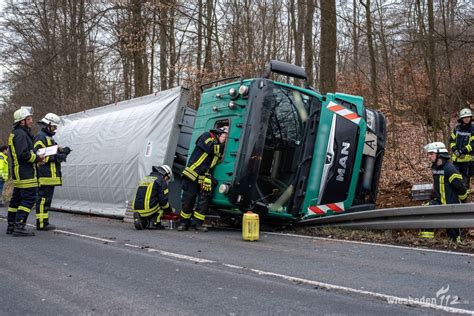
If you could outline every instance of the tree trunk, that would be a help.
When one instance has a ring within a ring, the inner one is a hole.
[[[295,41],[295,64],[299,66],[302,66],[302,61],[303,41],[304,23],[305,9],[306,1],[304,0],[297,0],[297,10],[298,14],[297,25],[296,31],[294,35]],[[324,1],[326,0],[321,0]]]
[[[160,59],[159,57],[160,65],[160,87],[161,91],[168,89],[168,82],[167,78],[168,74],[168,42],[166,26],[168,20],[167,15],[167,10],[163,5],[160,9],[160,27],[159,25],[160,33],[160,40],[159,38],[160,46]]]
[[[366,14],[366,27],[368,47],[369,52],[370,66],[370,73],[371,95],[372,103],[373,107],[378,108],[378,97],[377,76],[376,59],[374,47],[373,32],[373,28],[371,18],[371,0],[366,0],[365,5],[362,0],[361,3],[365,8]]]
[[[307,79],[310,86],[314,86],[313,57],[314,50],[313,45],[313,23],[316,1],[314,0],[307,0],[307,8],[304,31],[304,36],[305,66],[305,70],[307,75]]]
[[[337,24],[335,6],[335,0],[321,0],[321,37],[320,60],[320,91],[324,94],[328,92],[335,92],[337,88],[336,75],[336,60],[337,40],[337,36],[336,32]]]
[[[133,35],[134,39],[132,54],[133,58],[134,76],[135,97],[146,95],[149,90],[148,86],[146,56],[146,27],[144,19],[142,15],[142,0],[132,0],[132,15]]]
[[[205,71],[210,74],[213,70],[212,55],[212,40],[213,22],[212,24],[213,10],[214,10],[213,5],[214,0],[213,0],[206,1],[206,39],[205,58],[204,65]]]

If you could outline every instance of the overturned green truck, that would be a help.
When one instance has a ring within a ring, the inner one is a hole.
[[[213,82],[214,86],[203,90],[197,112],[187,107],[187,90],[179,87],[147,96],[64,116],[56,138],[59,144],[74,149],[63,166],[63,186],[56,191],[53,208],[71,211],[123,217],[140,179],[151,171],[151,166],[165,163],[173,166],[176,180],[170,188],[172,204],[179,212],[180,186],[179,175],[185,166],[188,153],[193,150],[196,139],[205,131],[224,125],[229,126],[229,135],[222,162],[216,166],[213,174],[218,183],[212,198],[212,209],[226,222],[235,222],[243,212],[250,210],[259,213],[264,222],[304,222],[319,217],[374,208],[377,194],[385,143],[385,119],[379,112],[365,108],[362,97],[338,93],[323,95],[305,84],[301,87],[269,79],[272,73],[307,81],[303,68],[273,60],[261,78],[241,79],[229,83]]]
[[[222,163],[215,167],[214,176],[219,184],[211,203],[224,220],[231,220],[244,211],[251,210],[260,214],[265,221],[293,221],[310,220],[311,218],[374,208],[376,200],[384,150],[386,130],[385,119],[381,113],[364,107],[363,98],[341,93],[322,95],[308,86],[300,87],[268,79],[272,72],[306,81],[306,75],[303,68],[277,61],[272,61],[262,78],[237,81],[204,90],[195,119],[191,143],[191,151],[196,139],[205,131],[224,125],[229,125],[229,135]]]

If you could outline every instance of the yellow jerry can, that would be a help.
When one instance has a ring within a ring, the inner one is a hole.
[[[243,240],[252,241],[258,241],[259,239],[259,215],[254,213],[250,211],[244,213],[243,217],[242,226],[242,234]]]

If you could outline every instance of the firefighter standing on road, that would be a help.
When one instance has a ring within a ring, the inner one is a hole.
[[[37,155],[33,150],[33,136],[30,129],[33,123],[32,112],[32,108],[23,107],[14,112],[14,127],[9,137],[9,149],[12,161],[13,170],[12,175],[14,189],[8,209],[8,221],[7,234],[12,234],[15,236],[34,236],[34,232],[29,231],[25,226],[30,212],[35,203],[38,185],[37,180],[35,164],[44,161],[44,155]]]
[[[163,165],[161,166],[153,166],[151,174],[141,180],[132,203],[132,209],[134,213],[134,225],[137,230],[148,229],[162,229],[161,222],[161,218],[164,213],[171,213],[172,209],[169,204],[168,195],[169,191],[168,186],[169,182],[172,182],[174,177],[171,168],[167,165]]]
[[[465,184],[468,189],[470,186],[470,176],[474,171],[469,168],[474,168],[471,163],[474,156],[474,129],[472,121],[473,114],[469,108],[465,108],[460,111],[458,120],[459,124],[456,126],[451,134],[450,141],[450,146],[453,153],[452,157],[453,163],[458,169],[462,176]]]
[[[228,127],[224,126],[204,133],[197,139],[196,146],[191,155],[186,167],[183,172],[182,197],[182,209],[180,215],[181,219],[178,228],[179,231],[188,230],[190,225],[198,231],[207,231],[207,228],[202,225],[209,207],[212,191],[215,181],[212,176],[212,170],[223,157],[224,147],[227,140],[228,132]],[[198,200],[197,210],[193,210],[197,198]]]
[[[3,191],[4,185],[8,179],[9,175],[8,158],[8,145],[4,145],[0,147],[0,206],[4,206],[3,197]]]
[[[467,202],[468,192],[461,175],[453,164],[449,161],[450,157],[446,146],[441,142],[433,142],[424,147],[432,164],[432,172],[434,180],[433,188],[434,192],[434,199],[429,202],[429,205],[434,205],[457,204]],[[454,241],[461,242],[459,229],[447,229],[448,236]],[[431,233],[428,231],[422,232],[422,237],[428,238],[432,238],[432,236],[424,236],[423,233]]]
[[[36,202],[36,226],[37,230],[44,230],[46,231],[53,230],[57,227],[49,223],[49,211],[56,186],[61,186],[62,182],[61,163],[65,161],[67,156],[71,151],[69,147],[60,148],[59,146],[57,154],[48,156],[45,157],[44,161],[37,165],[39,186]],[[36,153],[41,148],[49,147],[57,145],[57,144],[53,138],[60,123],[60,118],[55,114],[49,113],[37,123],[40,125],[41,129],[34,139],[34,148]]]

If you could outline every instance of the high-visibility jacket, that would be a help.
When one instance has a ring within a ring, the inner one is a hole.
[[[456,167],[449,161],[445,161],[442,165],[436,165],[432,166],[432,170],[434,181],[434,200],[432,204],[457,204],[466,201],[468,196],[468,191],[464,183],[461,175],[458,171]]]
[[[472,160],[474,151],[474,125],[471,123],[466,125],[461,123],[456,126],[451,134],[450,141],[450,147],[453,152],[452,157],[453,162],[468,162]],[[458,151],[462,154],[459,156],[455,156],[454,152]]]
[[[9,137],[8,143],[12,162],[12,178],[14,187],[19,188],[33,188],[38,186],[35,163],[40,160],[33,150],[33,136],[29,129],[18,124],[14,128]]]
[[[187,166],[183,171],[183,175],[192,181],[201,180],[203,176],[212,172],[212,170],[223,157],[224,146],[220,144],[216,136],[210,132],[205,132],[197,139],[195,147],[188,161]]]
[[[66,160],[66,155],[58,152],[56,155],[46,156],[43,164],[38,164],[37,168],[38,170],[38,182],[40,186],[59,186],[62,184],[61,163]],[[54,134],[49,132],[44,128],[34,137],[34,147],[35,151],[42,148],[53,146],[57,144],[52,137]]]
[[[4,182],[8,180],[9,172],[8,160],[8,156],[6,155],[2,152],[0,152],[0,179],[4,181]]]
[[[133,200],[132,205],[133,211],[138,212],[141,216],[145,217],[161,211],[168,212],[172,210],[168,201],[168,185],[166,181],[160,173],[154,171],[148,176],[139,181],[139,185]]]

